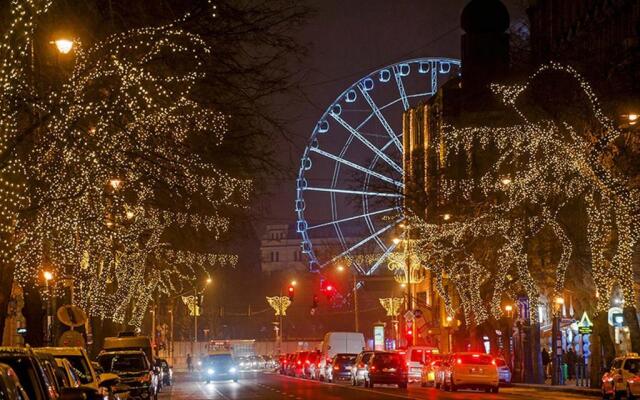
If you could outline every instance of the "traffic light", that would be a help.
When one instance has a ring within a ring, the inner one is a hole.
[[[327,299],[330,299],[335,295],[336,289],[335,285],[329,281],[325,280],[323,280],[321,286],[321,291],[326,295]]]
[[[289,285],[288,290],[288,296],[291,301],[295,300],[294,299],[294,289],[293,285]]]
[[[411,321],[407,321],[405,327],[405,338],[407,342],[407,346],[413,344],[413,333],[414,335],[413,328],[413,324]]]

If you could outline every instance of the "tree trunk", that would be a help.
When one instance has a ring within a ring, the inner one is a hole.
[[[610,334],[608,322],[608,314],[605,312],[600,312],[594,316],[593,322],[593,330],[591,336],[591,351],[592,355],[591,366],[591,380],[593,387],[600,387],[603,368],[609,368],[615,356],[615,347]]]
[[[0,269],[0,341],[1,343],[4,333],[6,320],[8,316],[8,310],[13,286],[14,264],[11,262],[4,261]]]
[[[24,296],[24,307],[22,311],[26,321],[27,332],[25,336],[25,342],[33,347],[40,347],[44,345],[45,331],[45,317],[46,317],[41,295],[39,290],[35,283],[23,288]]]
[[[533,372],[533,379],[534,383],[543,384],[544,382],[544,367],[542,363],[542,357],[540,339],[540,322],[532,325],[531,328],[531,336],[530,349],[532,358]]]
[[[631,345],[632,351],[636,353],[640,353],[640,327],[637,315],[635,306],[625,306],[623,310],[623,314],[624,320],[629,328],[630,334]]]

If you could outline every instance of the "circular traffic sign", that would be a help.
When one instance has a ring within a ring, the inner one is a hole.
[[[78,327],[82,325],[87,321],[87,317],[85,312],[79,307],[74,305],[66,305],[61,307],[57,311],[57,316],[61,323],[68,326],[73,327]]]

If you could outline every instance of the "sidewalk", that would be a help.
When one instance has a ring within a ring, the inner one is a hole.
[[[534,388],[532,389],[547,391],[561,392],[584,395],[585,396],[600,397],[601,393],[600,389],[594,388],[583,387],[575,386],[575,382],[573,380],[570,384],[562,385],[540,384],[514,383],[510,387]]]

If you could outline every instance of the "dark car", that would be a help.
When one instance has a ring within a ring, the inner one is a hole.
[[[375,384],[396,384],[400,388],[407,388],[408,382],[408,369],[403,357],[400,353],[377,351],[363,353],[369,353],[365,363],[361,357],[360,361],[356,360],[358,371],[356,378],[356,384],[363,382],[365,387],[374,387]]]
[[[81,398],[92,400],[104,399],[105,395],[94,388],[84,387],[70,388],[72,387],[64,387],[58,390],[55,384],[50,377],[31,348],[4,347],[0,347],[0,363],[4,364],[10,367],[16,374],[20,383],[29,399],[44,400],[77,400]],[[101,385],[110,386],[115,382],[105,380]]]
[[[357,355],[355,354],[340,353],[333,357],[333,358],[329,364],[328,362],[325,374],[327,382],[332,382],[335,380],[349,380],[351,377],[351,370],[355,362]]]
[[[159,388],[157,375],[150,364],[144,351],[138,350],[119,350],[117,351],[103,351],[98,355],[97,360],[105,371],[119,375],[121,383],[129,388],[129,399],[157,399]]]
[[[157,359],[157,363],[162,372],[163,381],[163,385],[170,386],[171,386],[172,382],[173,371],[172,368],[165,359]]]
[[[230,353],[221,353],[219,354],[209,354],[203,361],[203,372],[205,375],[205,381],[208,383],[214,380],[232,380],[238,383],[239,375],[238,367]]]

